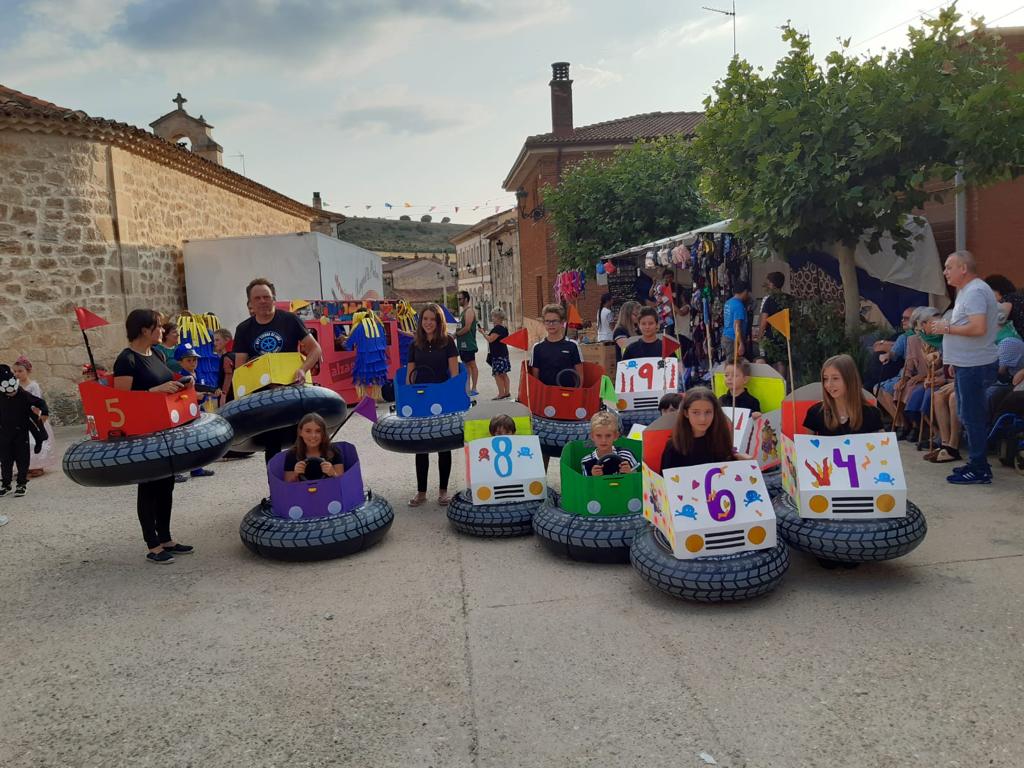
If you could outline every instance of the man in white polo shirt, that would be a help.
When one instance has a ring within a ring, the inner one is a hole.
[[[928,323],[928,332],[943,334],[943,361],[954,368],[958,413],[969,443],[969,461],[965,466],[954,469],[947,481],[954,484],[990,484],[993,473],[987,459],[987,417],[985,392],[996,380],[998,369],[998,354],[996,343],[998,306],[992,289],[978,276],[975,259],[968,250],[951,253],[946,259],[944,273],[947,283],[957,290],[955,303],[949,319],[935,319]]]

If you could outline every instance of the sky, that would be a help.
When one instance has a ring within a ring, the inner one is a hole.
[[[570,61],[576,126],[652,111],[699,110],[734,53],[732,17],[702,9],[703,5],[729,10],[732,0],[599,0],[21,0],[0,0],[0,83],[63,106],[143,127],[170,110],[177,91],[188,99],[185,109],[214,125],[213,138],[223,146],[226,166],[275,189],[307,204],[318,190],[328,208],[353,216],[431,215],[469,224],[515,202],[500,186],[527,136],[551,131],[549,83],[552,61]],[[810,34],[815,53],[822,56],[848,37],[856,54],[902,45],[907,25],[940,8],[926,0],[775,0],[737,0],[736,52],[752,63],[769,69],[785,52],[778,27],[787,22]],[[994,26],[1024,26],[1023,0],[965,0],[958,5],[966,17],[981,15]]]

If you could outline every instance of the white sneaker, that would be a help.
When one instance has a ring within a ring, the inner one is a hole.
[[[1,515],[0,516],[0,526],[2,526],[8,523],[9,522],[9,518],[7,516]]]

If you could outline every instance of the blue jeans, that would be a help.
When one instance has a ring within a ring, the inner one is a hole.
[[[991,472],[987,459],[987,440],[988,434],[986,389],[995,383],[998,370],[998,362],[986,365],[967,367],[954,366],[955,384],[958,412],[958,416],[963,426],[963,431],[968,441],[969,453],[968,467],[984,472]]]

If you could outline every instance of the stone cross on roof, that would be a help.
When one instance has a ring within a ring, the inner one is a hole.
[[[178,92],[175,99],[172,99],[173,102],[177,104],[178,110],[183,110],[182,105],[187,102],[187,99],[183,98],[180,92]]]

